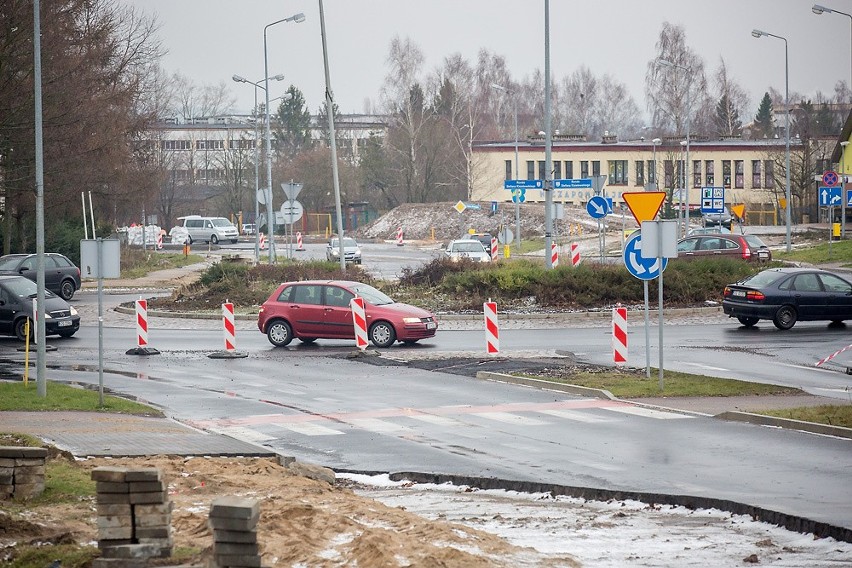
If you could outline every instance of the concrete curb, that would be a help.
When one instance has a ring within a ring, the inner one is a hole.
[[[852,439],[852,428],[848,428],[775,417],[759,414],[734,411],[728,411],[715,415],[711,415],[685,410],[645,404],[636,401],[619,399],[607,390],[591,388],[524,377],[519,377],[502,373],[484,371],[480,371],[476,373],[476,379],[508,383],[561,392],[610,400],[629,402],[640,406],[684,414],[707,416],[722,420],[743,422],[758,425],[798,430],[823,435]]]

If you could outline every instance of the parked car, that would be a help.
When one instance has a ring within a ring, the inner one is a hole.
[[[242,224],[242,234],[245,235],[253,235],[255,234],[257,229],[255,224]]]
[[[345,262],[352,262],[356,264],[361,264],[362,260],[362,252],[360,247],[354,238],[348,237],[343,237],[343,244]],[[339,262],[340,254],[340,242],[337,237],[333,237],[326,246],[326,257],[328,261],[332,261]]]
[[[486,250],[480,241],[472,239],[458,239],[450,242],[445,250],[446,257],[452,260],[457,261],[463,259],[469,259],[473,261],[484,262],[491,262],[491,254]]]
[[[81,286],[81,273],[79,268],[65,256],[57,253],[44,253],[45,288],[58,295],[66,301],[70,300]],[[10,254],[0,257],[0,274],[23,276],[34,282],[37,280],[37,254]]]
[[[684,259],[715,257],[725,257],[738,258],[748,261],[768,261],[772,259],[771,252],[766,244],[755,235],[751,235],[723,233],[710,233],[690,236],[680,239],[677,244],[678,258]]]
[[[701,227],[693,228],[688,231],[687,236],[701,235],[704,234],[730,234],[733,232],[726,228],[717,225],[715,226]]]
[[[721,213],[703,213],[702,216],[703,222],[705,227],[710,227],[714,226],[719,227],[720,225],[730,229],[732,224],[733,216],[726,205]]]
[[[852,320],[852,281],[837,274],[820,269],[806,268],[775,268],[766,270],[724,288],[723,312],[731,317],[736,317],[743,326],[752,327],[760,320],[771,320],[778,329],[789,330],[798,321],[814,321],[823,320],[839,323],[845,320]]]
[[[197,215],[192,215],[178,218],[181,222],[181,226],[187,231],[189,239],[189,244],[196,242],[201,242],[217,244],[221,241],[229,241],[233,244],[238,242],[238,232],[237,228],[229,219],[222,217],[205,217]]]
[[[277,288],[260,308],[257,322],[259,330],[266,334],[270,343],[279,347],[288,345],[295,337],[304,343],[311,343],[318,339],[354,339],[355,335],[350,301],[356,296],[364,298],[368,338],[377,347],[386,348],[398,341],[409,344],[434,336],[438,327],[437,318],[427,310],[395,301],[372,286],[354,281],[303,281],[283,283]]]
[[[22,276],[2,275],[0,279],[0,334],[14,336],[23,341],[26,337],[26,322],[30,320],[30,336],[34,337],[33,320],[33,301],[37,296],[37,287],[36,283]],[[58,335],[62,337],[71,337],[78,331],[80,318],[75,308],[49,290],[45,290],[45,328],[47,336]]]
[[[462,237],[462,239],[471,239],[479,241],[482,244],[486,251],[490,251],[491,249],[492,235],[489,233],[473,233]]]

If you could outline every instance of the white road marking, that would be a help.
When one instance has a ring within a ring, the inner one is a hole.
[[[415,414],[407,417],[409,418],[436,425],[456,427],[464,425],[461,422],[452,418],[430,414]]]
[[[347,421],[359,428],[379,433],[389,433],[410,431],[411,429],[405,426],[383,420],[368,418],[358,418],[356,419],[350,419]]]
[[[702,364],[698,363],[688,362],[683,362],[683,364],[703,369],[717,371],[729,371],[730,369],[712,366]]]
[[[614,420],[592,414],[592,413],[573,410],[563,410],[555,409],[553,410],[540,410],[539,413],[545,414],[564,419],[586,423],[598,423],[613,422]]]
[[[293,432],[307,436],[321,436],[342,435],[344,432],[311,422],[305,422],[301,423],[279,424],[275,425]]]
[[[657,419],[680,419],[691,418],[691,416],[674,412],[669,412],[640,407],[630,406],[615,406],[613,407],[602,407],[603,410],[616,412],[638,416]]]
[[[547,425],[548,423],[540,420],[506,412],[478,412],[473,415],[504,423],[528,426],[540,426]]]
[[[250,428],[235,426],[212,430],[211,431],[229,436],[241,440],[256,443],[263,443],[274,439],[274,438],[257,431]]]

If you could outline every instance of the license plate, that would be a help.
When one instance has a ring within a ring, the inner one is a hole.
[[[426,325],[426,329],[435,329],[437,326],[438,325],[434,322],[427,322]]]
[[[768,258],[768,252],[764,251],[760,251],[758,252],[759,258]]]
[[[58,327],[69,327],[72,325],[72,321],[70,320],[66,320],[62,321],[59,321],[58,323]]]
[[[735,290],[732,292],[732,296],[739,297],[744,297],[746,296],[746,292],[741,290]]]

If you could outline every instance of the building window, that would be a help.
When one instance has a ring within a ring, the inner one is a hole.
[[[644,161],[639,160],[635,162],[636,179],[635,182],[636,186],[645,186],[644,171]]]
[[[647,160],[648,180],[649,183],[657,183],[656,176],[656,164],[654,160]]]
[[[768,189],[775,189],[774,168],[774,164],[772,160],[767,160],[764,162],[765,178],[765,182],[764,186]]]
[[[526,162],[527,166],[527,178],[528,180],[532,180],[536,179],[535,176],[535,162],[530,160]]]
[[[674,165],[672,160],[664,160],[664,188],[672,188],[673,186]]]
[[[627,160],[617,160],[613,161],[608,161],[609,175],[609,179],[608,183],[611,185],[626,185],[628,181],[627,177],[628,175],[628,171]]]
[[[510,160],[505,160],[505,179],[507,180],[511,180],[512,178],[512,161]]]
[[[546,176],[545,161],[541,160],[543,161],[538,161],[538,179],[542,180],[546,179]]]
[[[816,174],[821,175],[827,171],[831,170],[831,163],[830,159],[816,159]]]
[[[581,179],[585,179],[590,177],[589,174],[589,162],[587,161],[581,161],[580,164],[580,175]]]
[[[727,188],[731,187],[731,160],[722,160],[723,178],[723,187]]]
[[[554,175],[553,179],[562,179],[561,174],[561,162],[557,160],[553,162],[554,170]]]
[[[592,174],[593,176],[597,176],[601,175],[600,165],[600,161],[592,161]]]
[[[565,161],[565,179],[573,179],[573,161]]]
[[[744,188],[744,162],[741,160],[734,161],[735,173],[734,187],[740,189]]]
[[[702,177],[701,172],[701,160],[693,160],[693,169],[692,173],[693,181],[693,187],[701,187],[701,181]]]
[[[191,149],[191,141],[187,140],[165,140],[161,142],[161,148],[164,150],[187,150]]]
[[[676,163],[676,185],[679,189],[685,186],[684,171],[684,167],[685,165],[683,160],[678,160]]]
[[[761,160],[752,160],[752,188],[762,188],[761,179]]]
[[[705,160],[705,185],[712,188],[715,184],[715,165],[714,161],[710,160]]]

